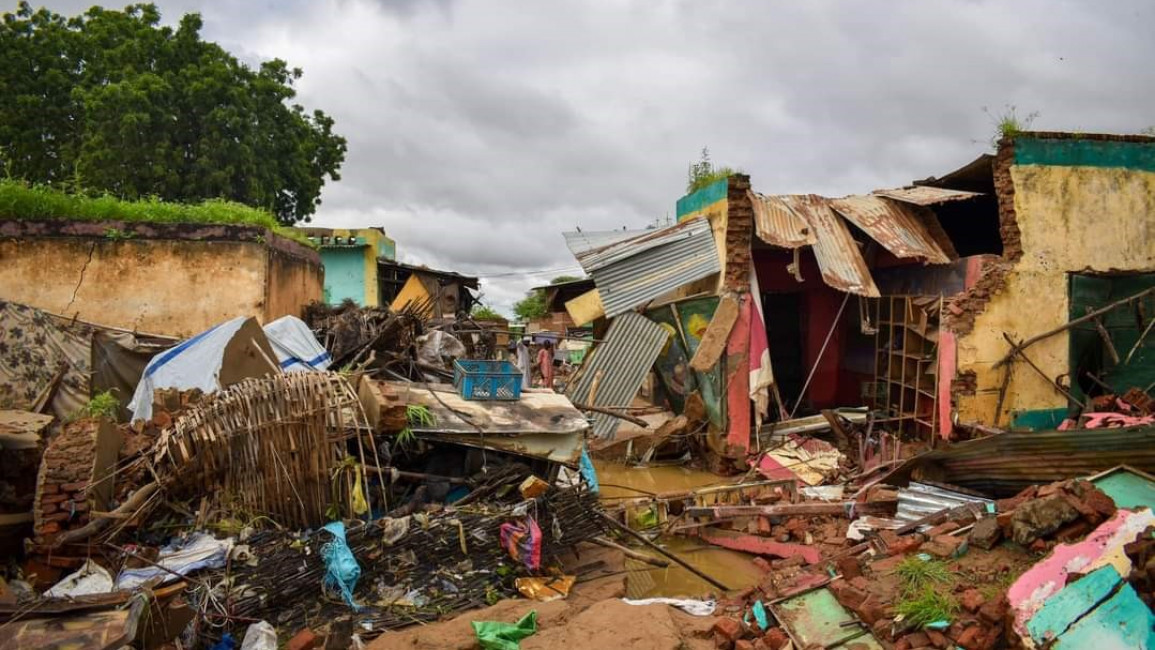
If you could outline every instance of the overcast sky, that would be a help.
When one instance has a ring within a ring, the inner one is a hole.
[[[249,62],[278,57],[305,71],[298,88],[300,103],[329,112],[350,145],[341,180],[326,187],[315,225],[342,227],[381,226],[395,239],[401,260],[482,276],[484,300],[504,311],[530,287],[576,269],[561,232],[636,227],[672,216],[690,163],[706,145],[715,161],[747,171],[758,192],[838,195],[900,185],[959,167],[989,148],[995,114],[1014,104],[1022,115],[1037,111],[1036,129],[1131,133],[1155,125],[1155,7],[1150,0],[1095,2],[1033,1],[722,2],[646,0],[330,0],[281,1],[159,0],[165,23],[190,10],[203,13],[204,35]],[[68,1],[47,5],[62,13],[75,13],[92,3]]]

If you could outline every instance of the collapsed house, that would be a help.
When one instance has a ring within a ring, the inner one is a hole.
[[[742,174],[729,177],[677,201],[678,225],[651,232],[566,233],[567,242],[598,287],[565,304],[577,324],[616,319],[634,310],[673,335],[654,367],[674,411],[681,412],[688,394],[706,403],[714,450],[736,458],[759,447],[775,424],[758,425],[838,406],[865,404],[879,416],[878,425],[894,435],[926,443],[958,436],[956,424],[1056,428],[1074,406],[1090,407],[1088,397],[1147,388],[1155,381],[1155,355],[1149,335],[1155,301],[1148,289],[1155,283],[1155,249],[1148,232],[1155,201],[1151,177],[1155,138],[1049,133],[1020,133],[1001,142],[996,155],[984,155],[956,171],[899,188],[840,198],[758,194]],[[619,405],[633,394],[599,394],[598,404]],[[638,357],[619,361],[646,365],[650,360]]]

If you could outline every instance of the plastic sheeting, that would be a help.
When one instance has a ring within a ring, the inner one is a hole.
[[[326,370],[332,362],[330,354],[319,342],[304,321],[288,314],[266,325],[263,329],[275,353],[281,369],[287,372],[296,371],[315,371]]]
[[[105,568],[87,559],[83,566],[75,572],[65,577],[45,592],[44,596],[50,598],[70,598],[87,595],[112,592],[114,585],[112,577]]]
[[[155,578],[160,578],[162,583],[176,579],[174,573],[182,576],[203,568],[220,568],[225,566],[228,555],[235,543],[232,537],[219,540],[206,533],[195,533],[182,542],[175,542],[161,549],[156,564],[134,569],[123,570],[117,578],[116,587],[120,590],[132,590]]]

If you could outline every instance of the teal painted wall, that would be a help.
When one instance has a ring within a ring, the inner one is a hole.
[[[1070,138],[1054,139],[1017,136],[1014,142],[1015,163],[1019,165],[1043,165],[1115,167],[1155,172],[1155,141],[1149,142],[1114,141]]]
[[[365,291],[365,253],[363,248],[322,248],[321,256],[325,269],[324,298],[327,304],[337,304],[348,298],[360,305],[364,305]]]
[[[728,193],[728,178],[719,180],[714,183],[691,194],[685,196],[678,200],[676,206],[676,215],[679,220],[684,215],[699,211],[703,208],[727,197]]]

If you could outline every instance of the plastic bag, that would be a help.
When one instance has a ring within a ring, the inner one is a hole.
[[[246,631],[241,645],[239,650],[277,650],[278,646],[276,629],[266,621],[262,620],[249,626]]]
[[[361,569],[347,544],[344,523],[337,521],[326,525],[322,528],[333,535],[334,539],[323,546],[320,552],[326,567],[326,573],[324,579],[324,588],[338,588],[349,605],[355,609],[360,609],[353,599],[353,592],[361,574]]]
[[[520,640],[533,635],[536,631],[536,610],[531,610],[515,624],[500,622],[476,621],[471,623],[482,650],[520,650]]]

